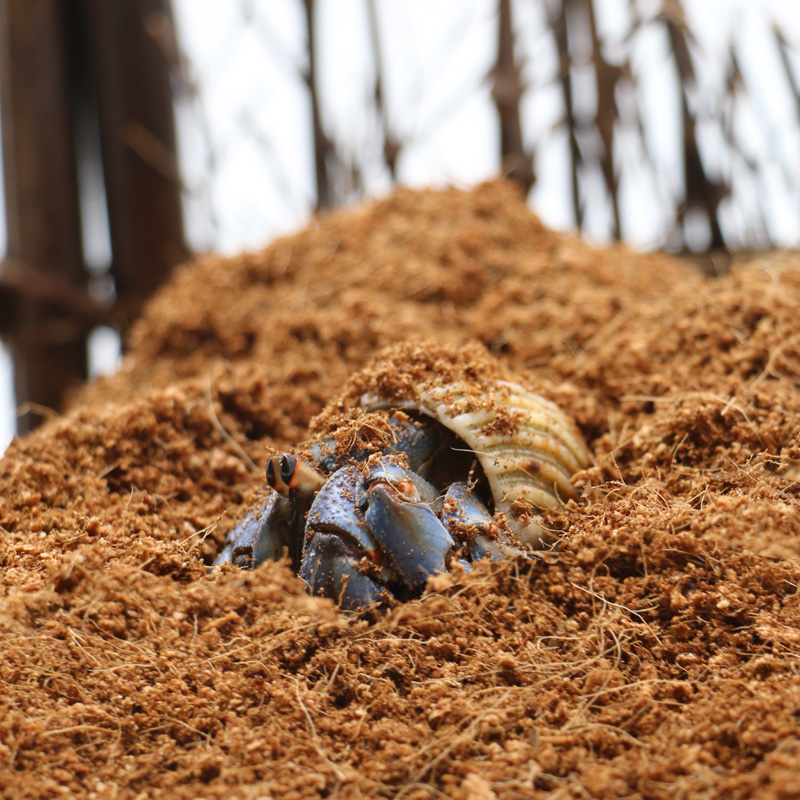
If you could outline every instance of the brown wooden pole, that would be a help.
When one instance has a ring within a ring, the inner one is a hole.
[[[70,96],[70,76],[65,13],[69,7],[60,0],[0,0],[0,102],[2,109],[4,185],[8,233],[7,255],[44,273],[53,273],[79,286],[84,282],[79,200]],[[86,370],[85,330],[73,324],[54,325],[47,307],[31,298],[3,304],[3,311],[13,316],[6,327],[13,329],[8,341],[13,355],[17,404],[22,407],[30,403],[56,409],[61,407],[63,388],[82,379]],[[36,420],[26,413],[19,420],[20,433],[29,430]]]
[[[173,265],[189,257],[183,230],[181,187],[176,149],[172,89],[174,64],[169,61],[176,49],[170,46],[173,26],[169,0],[126,0],[122,3],[103,0],[82,0],[82,35],[86,37],[89,69],[96,97],[113,259],[112,270],[118,296],[126,302],[126,307],[135,308],[165,281]]]

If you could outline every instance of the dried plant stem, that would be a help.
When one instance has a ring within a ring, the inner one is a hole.
[[[577,121],[575,112],[571,71],[571,60],[569,48],[569,37],[567,21],[567,10],[574,0],[564,0],[557,12],[550,17],[549,23],[555,40],[559,62],[559,80],[561,87],[564,109],[564,122],[568,132],[570,156],[570,179],[572,206],[576,227],[580,230],[583,226],[583,214],[580,196],[579,174],[582,163],[582,158],[577,135]]]
[[[494,81],[492,89],[492,96],[495,103],[500,123],[501,165],[502,172],[518,183],[526,194],[535,182],[535,175],[532,155],[526,148],[523,138],[520,108],[520,102],[523,95],[520,66],[517,61],[514,50],[515,40],[513,28],[511,0],[499,0],[498,11],[498,44],[497,59],[493,72]]]
[[[377,11],[375,0],[366,0],[370,40],[375,73],[374,100],[377,111],[380,117],[383,137],[383,154],[393,182],[397,181],[397,161],[402,149],[402,144],[399,139],[392,131],[388,117],[384,88],[384,66]]]
[[[326,134],[322,125],[318,90],[316,80],[317,70],[315,8],[315,0],[303,0],[306,22],[307,34],[308,66],[303,76],[308,89],[311,105],[313,133],[315,175],[317,194],[316,210],[333,207],[334,202],[329,179],[328,165],[334,153],[333,145]]]
[[[718,249],[725,246],[717,215],[719,203],[729,191],[721,182],[714,182],[709,178],[699,151],[696,132],[697,116],[690,108],[689,95],[698,86],[689,46],[692,35],[687,24],[684,10],[679,0],[665,0],[660,19],[666,27],[676,68],[681,96],[681,111],[683,128],[684,184],[684,199],[677,209],[677,220],[682,225],[686,212],[693,207],[700,207],[705,211],[711,234],[709,249]]]

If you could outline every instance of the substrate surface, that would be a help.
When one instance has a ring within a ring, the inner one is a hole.
[[[711,280],[670,257],[591,247],[545,230],[509,185],[496,181],[469,192],[400,192],[367,208],[337,213],[259,253],[221,260],[207,256],[179,271],[133,330],[123,371],[75,396],[70,412],[11,445],[0,466],[0,795],[8,797],[197,798],[389,797],[422,798],[797,797],[800,793],[800,499],[800,261],[780,254]],[[328,600],[310,598],[285,563],[269,563],[251,573],[208,569],[227,532],[262,493],[267,452],[296,445],[326,424],[316,416],[381,349],[402,342],[484,363],[488,358],[575,417],[595,460],[577,479],[583,497],[543,521],[564,537],[563,550],[533,562],[509,562],[433,579],[422,599],[397,606],[376,623],[341,614]]]

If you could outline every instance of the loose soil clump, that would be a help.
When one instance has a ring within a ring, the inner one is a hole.
[[[711,280],[670,256],[637,254],[623,247],[597,249],[545,229],[509,184],[497,181],[471,191],[401,191],[369,207],[334,214],[258,253],[223,259],[207,256],[180,270],[133,328],[122,372],[76,393],[70,412],[11,445],[0,465],[0,795],[7,797],[204,798],[386,797],[391,798],[788,798],[800,795],[800,498],[800,259],[778,254]],[[595,458],[578,478],[583,498],[543,517],[563,538],[562,549],[534,562],[506,562],[435,577],[422,598],[393,608],[376,622],[342,614],[327,600],[309,597],[286,563],[268,563],[253,572],[208,569],[228,532],[263,493],[266,454],[300,444],[341,410],[327,405],[360,369],[402,342],[410,358],[459,359],[512,375],[574,416]]]

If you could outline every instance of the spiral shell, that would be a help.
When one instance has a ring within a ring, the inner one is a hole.
[[[382,397],[378,391],[367,391],[361,396],[359,405],[364,409],[397,408],[416,411],[434,418],[464,441],[475,453],[488,479],[496,509],[506,515],[511,528],[524,544],[535,547],[550,543],[550,537],[531,517],[531,512],[558,507],[563,501],[578,496],[570,478],[589,464],[590,456],[575,423],[552,402],[511,381],[496,379],[470,380],[462,374],[459,380],[439,384],[430,380],[406,390],[405,396]]]

